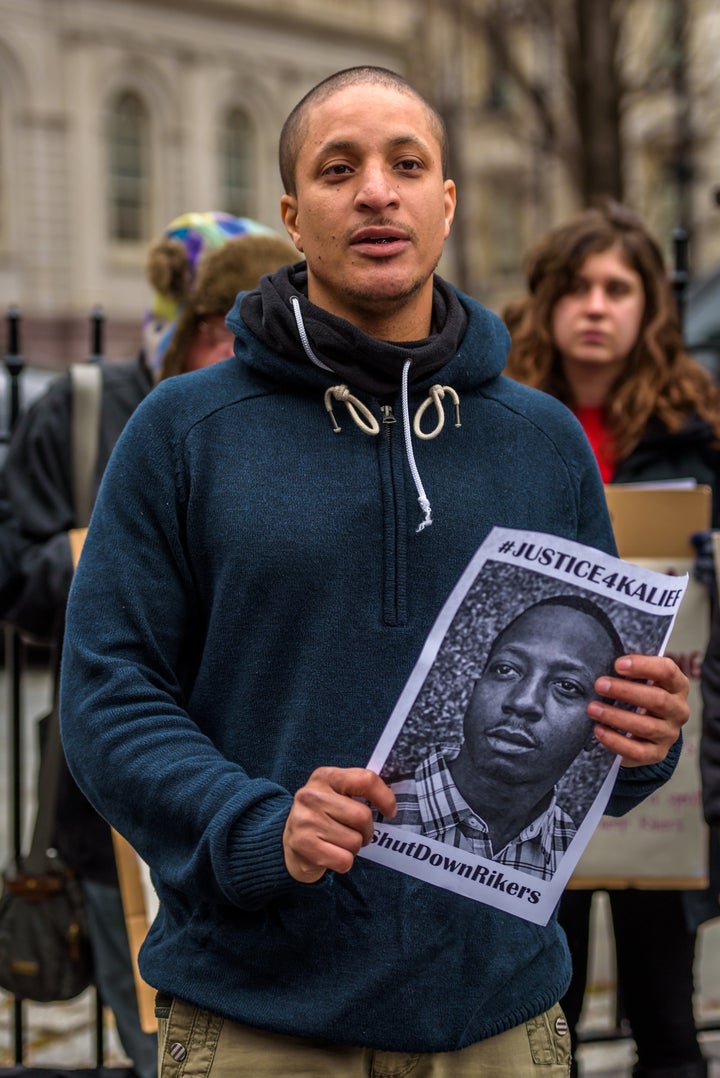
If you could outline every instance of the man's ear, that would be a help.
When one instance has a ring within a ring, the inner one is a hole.
[[[284,194],[281,199],[281,215],[284,225],[294,244],[298,251],[302,253],[303,249],[301,237],[298,225],[298,210],[296,197],[288,194]]]
[[[449,236],[455,213],[457,196],[456,193],[456,186],[453,181],[448,179],[444,183],[444,198],[445,220],[445,240]]]

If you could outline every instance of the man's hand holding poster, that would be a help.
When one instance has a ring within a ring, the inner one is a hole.
[[[398,812],[392,820],[377,818],[372,842],[360,855],[542,925],[548,920],[609,799],[620,761],[596,740],[587,710],[597,677],[611,673],[615,659],[627,653],[662,654],[688,579],[641,569],[593,549],[554,536],[495,528],[483,543],[446,602],[368,764],[396,793]]]

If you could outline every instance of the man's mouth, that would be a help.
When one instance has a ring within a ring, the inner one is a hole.
[[[380,227],[370,227],[358,231],[351,238],[350,245],[353,249],[366,251],[381,251],[385,253],[395,253],[405,248],[409,241],[407,235],[399,230]]]
[[[487,738],[495,748],[506,751],[511,750],[524,751],[537,749],[538,744],[535,738],[526,730],[502,725],[492,729],[486,734]]]

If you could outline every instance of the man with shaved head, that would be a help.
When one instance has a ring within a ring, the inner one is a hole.
[[[439,115],[402,77],[377,67],[338,72],[312,90],[289,119],[282,136],[282,220],[302,259],[262,279],[257,290],[240,294],[227,322],[235,334],[234,357],[204,370],[163,382],[132,417],[105,475],[70,598],[63,665],[63,737],[76,778],[93,802],[150,864],[160,908],[139,956],[142,975],[156,989],[162,1078],[201,1073],[208,1078],[369,1075],[559,1077],[569,1071],[569,1037],[558,1002],[571,974],[566,942],[554,919],[544,928],[356,857],[373,834],[373,811],[392,819],[396,806],[393,791],[365,765],[450,590],[494,524],[551,533],[614,552],[612,532],[593,455],[572,415],[556,401],[502,377],[508,339],[500,320],[435,273],[456,211],[456,186],[445,173],[445,140]],[[625,812],[672,774],[687,713],[687,680],[671,659],[623,655],[595,684],[586,708],[595,738],[624,757],[610,811]],[[616,707],[608,699],[643,708],[642,714]]]

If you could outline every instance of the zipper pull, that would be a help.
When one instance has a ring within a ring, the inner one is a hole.
[[[383,417],[383,424],[390,425],[397,422],[396,418],[393,413],[392,405],[387,404],[385,405],[381,405],[381,409]]]

